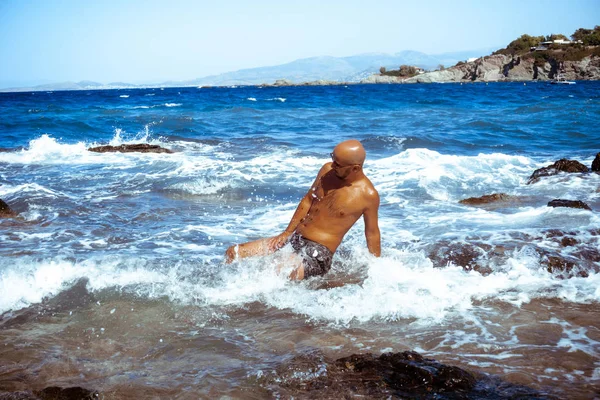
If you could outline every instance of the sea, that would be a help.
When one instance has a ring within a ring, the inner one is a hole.
[[[268,86],[196,87],[0,93],[0,196],[18,216],[0,219],[0,391],[11,392],[78,386],[96,390],[102,398],[319,398],[318,392],[294,392],[276,372],[301,357],[317,354],[333,360],[355,354],[415,351],[428,358],[512,385],[530,388],[541,398],[598,399],[600,386],[600,173],[559,173],[529,184],[531,173],[560,159],[576,160],[590,168],[600,149],[600,82],[581,82],[571,85],[552,85],[542,82],[403,85]],[[281,233],[335,145],[346,139],[360,139],[368,155],[363,169],[380,194],[379,222],[383,253],[378,259],[367,251],[362,218],[345,236],[328,274],[299,282],[289,281],[287,266],[277,273],[277,255],[224,263],[224,251],[231,245]],[[137,143],[160,145],[173,153],[94,153],[89,147]],[[463,204],[462,199],[502,193],[506,198],[483,205]],[[547,206],[553,199],[581,200],[592,210]],[[294,378],[309,380],[328,371],[323,368]]]

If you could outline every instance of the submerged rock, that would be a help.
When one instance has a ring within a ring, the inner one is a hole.
[[[0,315],[0,329],[8,328],[26,323],[30,321],[35,320],[58,313],[64,313],[82,308],[95,301],[94,297],[87,289],[88,278],[81,278],[71,287],[61,292],[54,297],[49,299],[45,299],[40,303],[31,306],[17,311],[9,311]]]
[[[0,393],[0,400],[95,400],[99,398],[99,393],[95,391],[90,390],[80,387],[75,387],[63,388],[55,386],[49,387],[42,390],[30,391],[8,392]]]
[[[530,242],[543,242],[550,241],[563,248],[567,248],[565,251],[555,248],[551,250],[552,246],[543,245],[534,247],[536,252],[540,258],[540,265],[548,272],[560,279],[569,279],[575,277],[588,277],[590,273],[596,273],[600,272],[600,253],[595,236],[599,236],[600,232],[593,230],[586,232],[568,232],[555,229],[551,229],[543,232],[541,237],[532,237]]]
[[[548,203],[549,208],[550,207],[563,207],[581,209],[591,210],[591,209],[586,203],[582,202],[584,201],[576,200],[554,199]]]
[[[354,355],[336,360],[336,364],[342,372],[355,372],[369,377],[374,376],[379,378],[385,385],[398,392],[410,394],[440,392],[470,391],[474,386],[476,381],[474,376],[470,373],[457,367],[443,365],[431,359],[426,359],[418,353],[410,351],[399,353],[384,353],[379,358],[369,353],[362,355]]]
[[[468,271],[475,270],[483,275],[487,275],[492,272],[491,268],[481,261],[488,258],[490,250],[494,250],[488,245],[477,246],[469,243],[449,242],[440,242],[435,244],[429,253],[429,258],[432,262],[434,267],[439,268],[443,268],[449,265],[461,266],[464,270]]]
[[[589,256],[593,257],[593,254],[584,254],[580,252],[580,258],[575,255],[565,255],[558,252],[551,251],[541,248],[535,249],[540,256],[540,266],[544,268],[549,273],[560,279],[568,279],[576,277],[581,277],[585,278],[589,276],[589,272],[596,272],[598,268],[593,266],[592,264],[586,266],[585,260],[583,257]]]
[[[98,393],[81,387],[71,387],[67,388],[53,387],[48,387],[40,391],[35,391],[34,393],[43,400],[85,400],[90,399],[90,400],[98,398]]]
[[[164,148],[158,145],[154,145],[141,143],[142,144],[128,144],[116,146],[108,145],[89,148],[88,147],[88,151],[101,153],[114,152],[126,153],[130,152],[153,153],[173,153],[173,151],[169,149]]]
[[[332,361],[318,353],[297,356],[277,367],[273,373],[261,376],[258,381],[278,398],[310,398],[329,399],[352,398],[385,398],[435,399],[484,398],[532,398],[526,396],[539,396],[539,393],[530,388],[501,381],[499,378],[481,374],[474,374],[458,367],[445,365],[413,351],[386,353],[378,356],[369,353],[352,355]]]
[[[600,153],[598,153],[592,163],[591,170],[594,172],[600,172]]]
[[[459,201],[460,204],[471,205],[479,205],[486,204],[503,201],[510,201],[515,199],[515,197],[504,193],[494,193],[490,195],[486,195],[479,197],[473,197],[465,199]]]
[[[16,214],[1,198],[0,201],[0,218],[14,217]]]
[[[574,276],[583,277],[587,277],[590,275],[584,271],[574,271],[575,263],[567,260],[565,258],[558,256],[547,256],[541,261],[545,264],[547,272],[557,275],[560,279],[570,278]]]
[[[575,173],[582,173],[589,172],[589,170],[586,166],[579,162],[574,160],[561,159],[553,164],[546,167],[535,170],[533,174],[529,177],[528,184],[536,183],[540,178],[548,176],[556,175],[560,172]]]
[[[483,238],[468,238],[464,241],[442,241],[427,245],[424,249],[434,268],[445,268],[449,266],[460,266],[466,271],[475,271],[485,276],[497,271],[502,271],[509,259],[514,257],[519,252],[526,248],[538,255],[539,267],[561,279],[569,279],[575,277],[586,277],[593,273],[600,273],[600,250],[597,238],[600,234],[600,230],[594,230],[579,232],[564,231],[556,229],[544,230],[540,235],[519,234],[500,244],[491,244]]]

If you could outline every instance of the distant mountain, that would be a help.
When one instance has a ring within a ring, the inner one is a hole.
[[[320,80],[346,82],[358,82],[376,72],[383,66],[387,69],[398,69],[400,65],[412,65],[428,70],[437,68],[440,64],[448,67],[472,57],[478,57],[489,54],[497,48],[433,55],[429,55],[421,52],[408,50],[393,54],[379,53],[370,53],[344,57],[334,57],[326,56],[301,59],[280,65],[246,69],[184,81],[171,81],[153,84],[137,85],[120,82],[105,84],[87,81],[47,84],[31,87],[0,89],[0,91],[32,91],[77,90],[128,88],[151,87],[207,86],[254,85],[266,83],[272,83],[279,79],[283,79],[296,83],[315,81]]]
[[[181,82],[186,85],[250,85],[266,83],[271,83],[278,79],[284,79],[296,83],[320,80],[348,82],[357,82],[373,73],[378,72],[382,66],[388,69],[398,69],[402,64],[417,66],[427,70],[436,68],[441,64],[445,66],[451,66],[472,57],[478,57],[489,54],[494,48],[452,53],[447,53],[436,55],[430,55],[420,52],[408,50],[394,54],[378,53],[370,53],[345,57],[314,57],[296,60],[289,63],[275,66],[247,69]]]
[[[109,89],[132,88],[147,87],[145,86],[137,85],[121,82],[117,82],[105,84],[91,81],[82,81],[78,82],[65,82],[44,84],[31,87],[0,88],[0,92],[14,92],[37,91],[85,90]]]

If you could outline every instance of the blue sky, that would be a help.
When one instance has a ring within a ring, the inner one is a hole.
[[[0,0],[0,87],[67,81],[93,80],[103,83],[115,82],[144,83],[191,79],[240,69],[280,64],[311,56],[345,56],[374,52],[394,53],[405,50],[414,50],[431,54],[505,46],[521,34],[542,35],[561,32],[569,37],[578,27],[591,28],[600,23],[600,0],[528,0],[478,1],[456,0],[403,1],[307,0],[299,1],[271,0],[225,0],[221,1],[153,0],[90,1],[80,0]]]

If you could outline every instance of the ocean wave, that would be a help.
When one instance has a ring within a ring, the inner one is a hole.
[[[10,196],[14,197],[21,196],[29,198],[32,198],[36,196],[40,196],[53,198],[66,197],[72,197],[65,193],[57,191],[47,187],[41,185],[37,183],[24,183],[26,184],[12,185],[6,185],[0,186],[0,194],[3,196]]]
[[[131,153],[126,155],[119,153],[97,153],[89,152],[88,148],[104,144],[106,143],[89,142],[91,143],[81,142],[72,144],[66,143],[62,143],[57,139],[47,134],[44,134],[38,138],[31,140],[28,147],[19,151],[5,152],[0,152],[0,162],[12,164],[41,164],[52,165],[85,164],[96,164],[109,163],[118,161],[130,163],[129,159],[136,156],[143,157],[144,153]],[[132,135],[129,135],[119,128],[115,129],[115,133],[109,142],[110,145],[117,146],[123,144],[145,143],[163,145],[161,140],[151,138],[150,127],[153,124],[147,124],[142,131]]]
[[[58,293],[80,278],[89,278],[88,288],[95,291],[114,288],[145,298],[159,298],[164,296],[183,304],[201,304],[209,306],[243,307],[254,302],[261,302],[268,306],[288,310],[313,320],[337,324],[347,324],[352,322],[385,321],[412,319],[421,324],[438,324],[455,315],[469,315],[481,301],[499,301],[519,307],[538,298],[554,298],[576,303],[600,302],[600,274],[592,274],[586,278],[558,279],[541,268],[536,257],[527,252],[517,252],[509,258],[501,270],[485,276],[473,271],[466,271],[459,267],[433,268],[430,260],[419,252],[396,251],[375,260],[363,250],[355,250],[349,258],[338,260],[327,277],[328,290],[318,289],[319,283],[326,284],[322,277],[297,284],[286,279],[289,269],[284,262],[286,249],[278,255],[248,260],[228,265],[221,265],[222,260],[216,259],[193,263],[176,263],[159,268],[152,261],[141,259],[93,259],[75,262],[58,259],[42,261],[24,258],[11,265],[1,265],[3,273],[0,277],[0,287],[4,293],[0,300],[0,312],[19,309]],[[283,268],[277,273],[277,265],[283,262]],[[248,285],[248,282],[260,282],[260,285]]]
[[[175,184],[168,187],[167,189],[179,191],[183,192],[187,194],[196,195],[211,195],[216,194],[220,192],[224,189],[229,187],[229,184],[225,181],[213,179],[206,179],[209,177],[197,179],[191,182],[187,182]]]
[[[81,142],[74,144],[61,144],[55,139],[46,134],[29,142],[29,147],[18,152],[0,153],[0,161],[11,163],[16,163],[33,164],[42,162],[59,164],[75,157],[80,158],[87,153],[87,149],[85,143]]]
[[[483,154],[472,156],[444,155],[434,151],[425,149],[408,149],[394,156],[372,161],[364,167],[368,170],[372,180],[382,193],[395,194],[400,189],[412,188],[424,190],[432,199],[444,201],[457,201],[463,198],[492,193],[500,191],[510,190],[524,183],[533,170],[532,166],[533,161],[527,157],[521,156],[506,155],[501,153]]]

